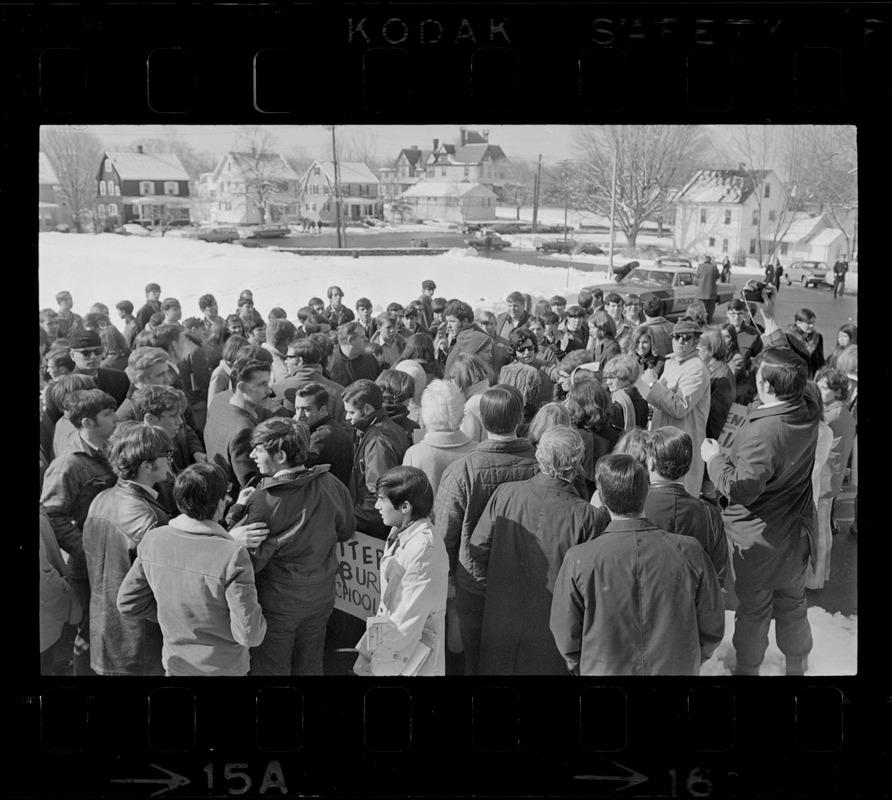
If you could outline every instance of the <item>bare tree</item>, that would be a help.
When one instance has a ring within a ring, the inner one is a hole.
[[[282,207],[292,206],[299,201],[289,182],[288,165],[278,151],[278,140],[268,129],[261,126],[245,126],[240,130],[234,149],[239,157],[239,165],[244,181],[242,193],[247,204],[258,211],[262,224],[278,215]]]
[[[385,165],[378,153],[378,136],[367,128],[361,127],[352,127],[347,134],[342,127],[338,140],[338,157],[340,161],[364,163],[374,171]]]
[[[618,226],[633,249],[644,221],[656,219],[665,212],[672,193],[692,171],[698,160],[698,153],[704,150],[705,135],[698,125],[644,125],[626,126],[613,125],[609,126],[577,126],[573,138],[575,169],[569,170],[570,191],[574,204],[602,216],[609,216],[614,162],[615,156],[617,170],[616,193],[616,217]]]
[[[499,196],[500,202],[514,206],[516,210],[516,219],[520,220],[520,207],[532,202],[536,168],[535,162],[531,162],[520,160],[511,161],[504,159],[497,162],[495,166],[495,176],[499,183],[494,189]]]
[[[213,156],[197,152],[193,146],[179,137],[175,127],[166,127],[164,136],[151,138],[140,138],[132,141],[130,149],[135,151],[138,146],[142,146],[145,153],[171,153],[177,156],[192,181],[197,181],[202,172],[212,172],[216,165],[216,160]]]
[[[76,232],[84,232],[87,223],[92,221],[97,207],[98,176],[105,150],[99,138],[93,134],[70,127],[45,127],[40,130],[40,147],[47,155],[57,175],[62,192],[67,202]]]

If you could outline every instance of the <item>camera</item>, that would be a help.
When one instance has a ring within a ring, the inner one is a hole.
[[[745,301],[761,303],[763,299],[762,296],[762,292],[766,285],[766,283],[761,281],[749,280],[745,285],[742,293]]]

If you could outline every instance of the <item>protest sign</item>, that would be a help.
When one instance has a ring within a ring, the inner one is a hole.
[[[337,547],[338,569],[336,580],[336,593],[335,608],[364,620],[377,612],[380,597],[379,566],[386,542],[356,531],[354,538],[344,542],[339,542]]]

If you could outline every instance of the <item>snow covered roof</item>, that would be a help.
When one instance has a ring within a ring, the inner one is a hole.
[[[808,243],[810,246],[828,246],[838,239],[840,237],[844,235],[842,230],[837,228],[826,228],[815,235]]]
[[[38,184],[58,184],[59,180],[54,170],[46,153],[44,152],[39,152],[39,169]]]
[[[397,163],[404,154],[410,166],[416,166],[423,165],[427,160],[433,151],[416,148],[404,148],[397,157]]]
[[[450,197],[463,196],[471,193],[485,197],[497,197],[488,187],[478,183],[462,182],[435,182],[422,178],[402,193],[400,197]]]
[[[133,152],[115,152],[109,151],[105,155],[113,164],[121,180],[166,180],[187,181],[191,179],[178,158],[174,153],[159,153],[153,154]]]
[[[236,167],[242,172],[248,171],[258,175],[257,163],[264,163],[272,165],[275,170],[275,177],[281,180],[299,180],[299,177],[281,155],[275,152],[270,152],[257,154],[245,152],[231,152],[226,155],[231,157]]]
[[[675,202],[684,203],[715,203],[738,204],[744,202],[754,189],[754,180],[762,182],[769,174],[773,174],[771,170],[704,170],[697,171],[694,175],[675,197]]]
[[[454,162],[458,163],[477,164],[482,163],[487,153],[493,161],[507,158],[499,145],[481,144],[467,144],[463,147],[457,149],[454,155]]]
[[[802,213],[795,213],[788,227],[783,223],[780,230],[784,231],[783,235],[778,241],[789,243],[797,243],[809,236],[815,231],[816,227],[823,224],[823,217],[820,215],[815,216]]]
[[[379,183],[379,179],[365,163],[359,162],[343,162],[339,161],[338,166],[339,180],[341,185],[350,183],[373,184]],[[334,183],[334,164],[330,161],[320,161],[312,166],[319,165],[322,169],[330,182]]]

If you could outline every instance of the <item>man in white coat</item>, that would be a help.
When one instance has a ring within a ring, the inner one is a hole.
[[[673,354],[666,361],[662,377],[658,378],[653,370],[648,369],[640,377],[636,385],[643,398],[654,407],[651,425],[653,429],[666,426],[673,426],[688,433],[693,441],[693,452],[697,453],[705,437],[711,397],[709,373],[697,354],[697,345],[701,332],[699,324],[692,320],[682,319],[677,322],[672,333]],[[684,486],[687,492],[695,497],[700,496],[704,467],[700,459],[693,459],[691,466],[684,478]]]

